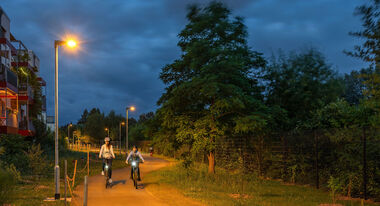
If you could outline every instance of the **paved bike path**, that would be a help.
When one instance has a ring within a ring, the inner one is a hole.
[[[169,165],[171,163],[162,159],[146,156],[144,156],[145,162],[146,163],[140,164],[141,175],[143,181],[139,183],[139,189],[136,190],[133,186],[133,182],[129,179],[130,173],[130,166],[122,169],[113,170],[112,178],[113,182],[112,184],[112,188],[106,189],[104,176],[99,175],[93,176],[89,178],[88,187],[88,206],[100,206],[104,205],[111,206],[116,206],[120,205],[125,206],[131,205],[148,206],[156,206],[167,205],[167,204],[144,189],[144,174],[145,174],[151,171],[156,170]],[[83,185],[79,185],[75,190],[75,194],[79,195],[79,198],[75,198],[80,205],[84,204],[83,203]],[[99,173],[101,171],[99,167]]]

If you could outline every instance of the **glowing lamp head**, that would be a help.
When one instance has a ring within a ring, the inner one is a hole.
[[[67,46],[71,48],[76,47],[77,43],[73,40],[68,40],[67,42]]]
[[[133,111],[135,110],[135,107],[131,106],[133,107],[130,107],[130,110]]]
[[[121,122],[122,125],[125,125],[125,122]]]

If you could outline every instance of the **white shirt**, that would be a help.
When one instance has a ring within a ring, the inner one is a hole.
[[[130,158],[135,155],[136,156],[138,156],[143,162],[144,160],[140,152],[138,151],[135,152],[131,151],[128,156],[126,160],[127,161],[129,161]]]
[[[110,145],[110,149],[108,149],[108,148],[105,143],[104,146],[103,144],[99,153],[99,158],[100,158],[104,157],[102,158],[108,159],[115,158],[115,155],[114,154],[112,145]]]

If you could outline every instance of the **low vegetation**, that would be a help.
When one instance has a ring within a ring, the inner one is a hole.
[[[358,206],[362,204],[360,200],[343,198],[337,195],[336,200],[332,198],[329,192],[315,189],[309,186],[296,185],[285,183],[281,181],[268,180],[259,178],[252,174],[232,173],[219,167],[214,175],[208,174],[206,165],[200,164],[196,164],[196,166],[186,169],[181,165],[177,165],[152,172],[144,177],[144,181],[154,185],[158,185],[158,188],[151,191],[158,194],[160,189],[171,190],[166,188],[174,188],[180,190],[185,196],[193,198],[208,205],[248,205],[267,206],[271,205],[282,206],[292,206],[296,205],[309,206],[324,204],[328,205],[333,203],[350,206]],[[374,203],[365,202],[365,205],[379,205]]]

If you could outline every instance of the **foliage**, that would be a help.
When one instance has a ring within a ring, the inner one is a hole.
[[[101,114],[100,111],[92,110],[90,113],[84,126],[84,132],[85,134],[90,136],[92,142],[98,142],[104,139],[105,135],[106,137],[105,131],[104,114]]]
[[[54,152],[54,133],[48,130],[46,124],[42,121],[38,119],[33,119],[32,123],[35,129],[35,135],[27,138],[31,143],[40,145],[42,150],[47,154],[53,154]],[[60,137],[59,141],[60,149],[66,148],[68,146],[62,140]]]
[[[247,45],[247,31],[241,17],[231,18],[229,10],[222,3],[212,2],[204,8],[194,5],[189,7],[187,17],[189,22],[179,34],[179,40],[178,44],[182,52],[181,58],[164,67],[160,75],[161,80],[167,85],[166,91],[157,103],[161,106],[157,113],[162,120],[162,127],[168,129],[167,133],[175,133],[175,139],[181,144],[190,144],[193,152],[207,152],[209,160],[209,172],[214,172],[215,156],[215,141],[222,136],[233,136],[233,133],[249,132],[256,131],[257,127],[246,127],[245,125],[254,125],[258,122],[265,124],[264,116],[265,108],[257,99],[261,94],[251,92],[258,89],[257,83],[249,76],[255,69],[264,66],[265,62],[260,53],[250,50]]]
[[[30,72],[29,78],[29,82],[32,88],[33,94],[33,104],[31,104],[29,112],[29,114],[32,119],[36,119],[40,114],[41,116],[42,108],[42,89],[40,83],[37,78],[39,77],[35,74],[36,73]]]
[[[28,163],[26,157],[24,153],[27,149],[29,144],[24,140],[24,137],[17,135],[6,135],[2,134],[1,136],[0,134],[0,147],[4,149],[2,153],[0,154],[0,158],[5,165],[9,165],[13,164],[20,172],[25,173],[28,171]]]
[[[69,141],[72,141],[74,131],[79,130],[82,136],[81,139],[92,143],[99,144],[108,135],[108,131],[105,130],[105,128],[109,129],[109,133],[111,140],[115,141],[119,141],[121,139],[123,146],[125,143],[125,116],[118,114],[113,110],[112,110],[106,115],[97,108],[92,108],[89,113],[86,108],[80,118],[76,124],[71,124],[70,131],[68,128],[70,124],[61,127],[62,132],[65,136],[69,135],[70,137]],[[151,140],[152,138],[151,134],[145,132],[147,129],[146,124],[153,121],[154,115],[153,111],[145,114],[141,114],[138,120],[131,118],[128,119],[129,133],[129,144],[134,144],[139,141],[147,140]],[[90,137],[89,139],[85,137]]]
[[[362,31],[352,32],[349,34],[365,41],[360,45],[356,45],[353,51],[346,51],[347,54],[354,57],[362,59],[364,62],[369,63],[371,68],[375,68],[373,73],[364,75],[366,79],[363,83],[365,86],[364,94],[366,98],[368,98],[378,103],[380,99],[380,37],[379,33],[380,29],[380,1],[376,0],[371,0],[369,4],[367,4],[357,7],[355,14],[360,16],[362,24]]]
[[[32,174],[37,177],[47,175],[47,168],[48,164],[46,158],[43,154],[43,152],[39,144],[37,145],[33,144],[25,153],[26,157],[28,161],[28,165],[30,169],[30,174]]]
[[[364,96],[365,85],[364,82],[369,79],[367,77],[371,75],[374,71],[370,68],[366,68],[368,69],[362,69],[359,71],[353,71],[352,70],[350,74],[345,74],[343,79],[345,88],[343,95],[343,97],[346,101],[352,105],[356,105],[360,103],[360,102],[364,97]]]
[[[293,129],[309,119],[315,111],[321,108],[325,105],[336,100],[342,92],[343,88],[336,73],[326,61],[324,56],[318,51],[314,49],[310,49],[300,53],[292,53],[288,55],[281,53],[277,58],[273,56],[267,67],[264,68],[263,73],[264,84],[266,88],[266,104],[276,106],[286,111],[284,119],[276,120],[281,124],[281,129],[286,130]]]
[[[380,58],[379,54],[380,46],[380,36],[378,35],[380,30],[380,23],[379,19],[380,15],[379,10],[380,12],[380,1],[376,0],[370,0],[370,4],[363,5],[356,8],[355,14],[360,16],[363,30],[355,32],[351,32],[350,35],[365,40],[362,45],[356,45],[353,51],[345,51],[348,55],[362,59],[364,61],[369,63],[374,66],[378,69],[380,68]]]
[[[0,168],[0,204],[3,205],[7,203],[12,203],[14,197],[13,197],[16,181],[13,175],[8,171],[2,168]]]
[[[189,177],[186,170],[180,166],[168,167],[152,172],[144,176],[145,181],[151,182],[148,189],[155,195],[172,197],[171,192],[174,188],[181,191],[184,195],[195,199],[207,205],[271,205],[292,206],[296,205],[311,206],[326,204],[331,203],[331,199],[327,192],[306,186],[296,185],[289,185],[279,181],[259,179],[254,175],[250,173],[246,174],[225,170],[221,168],[216,171],[215,175],[208,175],[206,165],[197,164],[192,168]],[[356,200],[337,200],[336,203],[346,205],[360,206],[360,201]],[[366,203],[366,205],[376,205],[376,203]],[[167,203],[171,204],[170,197]]]
[[[332,199],[333,201],[334,206],[336,201],[335,195],[336,197],[336,193],[339,189],[340,191],[342,187],[342,185],[338,178],[336,178],[330,177],[330,178],[328,182],[328,187],[330,188],[331,192]]]

